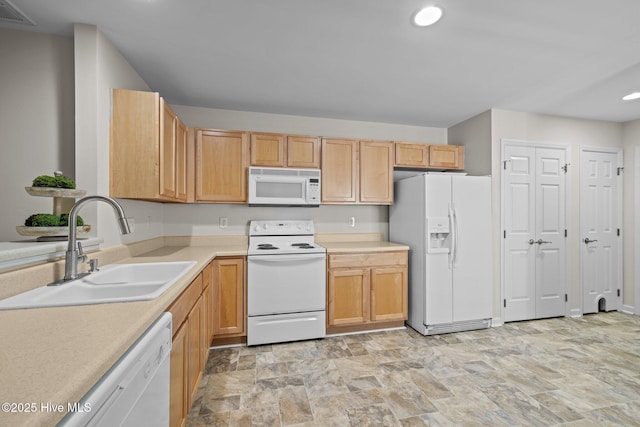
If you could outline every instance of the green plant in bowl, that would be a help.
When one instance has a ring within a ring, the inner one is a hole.
[[[32,183],[33,188],[34,187],[63,188],[70,189],[75,189],[77,184],[71,179],[61,175],[51,176],[46,175],[42,175],[35,178]]]
[[[34,214],[29,217],[25,220],[25,226],[36,227],[55,227],[60,225],[60,218],[57,216],[52,214],[38,213],[39,214]]]

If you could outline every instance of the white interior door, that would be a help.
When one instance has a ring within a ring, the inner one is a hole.
[[[584,149],[581,152],[580,167],[581,175],[580,188],[581,234],[580,238],[581,252],[581,278],[583,294],[583,313],[591,313],[600,311],[599,303],[603,303],[602,310],[618,310],[620,305],[621,273],[620,198],[618,171],[618,162],[619,154],[615,152],[606,152]]]
[[[566,247],[566,173],[564,169],[566,162],[566,149],[519,144],[505,144],[504,151],[503,189],[504,193],[504,255],[503,259],[504,285],[504,320],[511,321],[559,316],[565,315]]]
[[[564,315],[565,303],[565,270],[564,261],[566,240],[565,235],[565,173],[562,168],[566,164],[565,151],[560,149],[536,148],[536,234],[534,238],[536,242],[533,246],[535,250],[536,273],[535,278],[536,299],[535,318],[542,318]]]
[[[504,315],[505,321],[513,321],[535,318],[535,247],[533,243],[535,235],[535,210],[536,203],[535,180],[535,151],[534,147],[505,145],[504,152],[505,165],[504,174],[504,214],[505,230],[504,255],[503,259],[504,267]]]

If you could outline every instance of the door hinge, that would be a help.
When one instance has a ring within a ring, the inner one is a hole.
[[[503,233],[503,238],[507,239],[506,238],[506,230],[504,230]]]
[[[565,172],[565,175],[568,171],[568,167],[570,164],[571,163],[566,163],[565,165],[560,168]]]
[[[503,161],[503,169],[506,170],[507,166],[507,161],[505,161],[507,160]]]
[[[505,298],[503,301],[503,305],[506,309],[507,304],[507,300]]]
[[[620,230],[618,227],[617,232],[617,236],[620,236]]]
[[[617,289],[617,297],[620,297],[621,295],[620,289]]]
[[[617,175],[620,176],[621,174],[622,172],[623,174],[624,168],[625,167],[618,167],[617,170]]]
[[[566,238],[568,236],[568,232],[566,228],[564,231],[564,237]]]
[[[568,302],[568,294],[565,294],[565,302]]]

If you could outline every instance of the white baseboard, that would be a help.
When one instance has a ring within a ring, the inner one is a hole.
[[[494,327],[503,326],[504,323],[500,317],[493,317],[491,321],[491,327]]]
[[[620,310],[624,313],[629,314],[635,314],[635,307],[630,305],[624,305],[623,303],[622,310]]]
[[[569,316],[573,318],[582,317],[583,313],[582,313],[581,309],[572,309],[571,308]]]

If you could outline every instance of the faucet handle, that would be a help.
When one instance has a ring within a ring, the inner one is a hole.
[[[89,272],[91,273],[99,271],[98,264],[98,259],[90,259],[89,262]]]
[[[87,256],[84,253],[81,242],[79,242],[77,243],[78,249],[78,261],[80,262],[84,262],[87,260]]]

